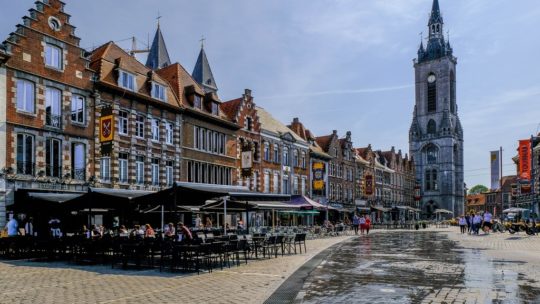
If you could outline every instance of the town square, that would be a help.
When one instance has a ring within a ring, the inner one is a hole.
[[[540,201],[540,92],[535,29],[540,19],[540,6],[532,0],[515,3],[497,0],[372,0],[224,1],[144,0],[122,1],[0,0],[0,238],[0,303],[540,303],[540,224],[538,220]]]

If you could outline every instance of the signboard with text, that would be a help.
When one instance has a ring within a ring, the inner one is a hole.
[[[531,170],[530,166],[531,160],[531,145],[530,140],[526,139],[528,140],[520,140],[519,143],[519,150],[518,148],[519,156],[519,178],[522,180],[530,180],[531,178]]]
[[[365,178],[365,194],[368,195],[373,195],[373,190],[374,186],[373,179],[373,175],[366,175]]]
[[[317,163],[313,163],[313,189],[316,190],[324,190],[325,183],[324,182],[324,163],[320,162],[315,162]]]
[[[250,177],[252,172],[251,172],[253,164],[253,152],[251,151],[242,151],[241,156],[241,162],[242,176],[245,177]]]

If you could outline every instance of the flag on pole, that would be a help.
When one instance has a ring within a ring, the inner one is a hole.
[[[495,191],[500,189],[500,151],[491,151],[490,153],[491,175],[491,191]]]

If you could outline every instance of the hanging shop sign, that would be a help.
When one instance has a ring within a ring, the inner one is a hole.
[[[250,177],[252,173],[253,159],[253,152],[251,151],[242,151],[241,156],[241,162],[242,176],[245,177]]]
[[[368,195],[373,195],[373,186],[374,188],[373,180],[373,175],[366,175],[365,178],[365,194]]]
[[[101,146],[101,155],[106,156],[110,155],[112,151],[112,144],[114,137],[114,117],[112,113],[112,107],[104,107],[101,112],[101,116],[99,122],[99,135]]]
[[[325,183],[324,182],[324,163],[320,162],[316,162],[314,163],[313,164],[313,189],[316,190],[324,190]]]
[[[531,144],[530,140],[526,139],[528,140],[520,140],[519,143],[519,178],[522,180],[530,180],[531,176],[531,170],[530,166],[531,160],[530,153],[531,155]]]

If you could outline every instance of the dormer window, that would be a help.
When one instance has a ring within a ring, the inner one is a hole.
[[[201,96],[200,96],[196,94],[194,96],[193,106],[198,109],[201,109],[202,101],[202,100]]]
[[[124,71],[120,71],[118,82],[118,85],[126,89],[133,91],[135,91],[135,75],[132,74]]]
[[[247,117],[246,120],[246,128],[248,131],[252,131],[252,119],[249,117]]]
[[[219,115],[219,108],[218,103],[214,102],[212,102],[211,105],[211,113],[214,115]]]
[[[162,101],[166,101],[166,88],[163,86],[159,84],[155,83],[153,83],[151,93],[153,98],[158,99]]]

